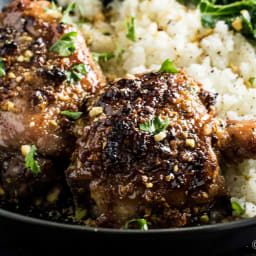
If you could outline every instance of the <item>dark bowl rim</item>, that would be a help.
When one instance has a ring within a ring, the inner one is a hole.
[[[121,235],[130,234],[136,235],[141,234],[146,235],[146,234],[150,235],[155,234],[175,234],[179,235],[193,233],[198,233],[202,234],[220,231],[227,231],[241,229],[256,226],[256,218],[251,218],[233,221],[225,223],[212,224],[201,226],[174,228],[152,229],[147,231],[135,230],[131,230],[133,229],[128,230],[108,228],[98,228],[72,224],[60,223],[52,221],[31,217],[16,213],[0,208],[0,216],[14,221],[22,222],[26,224],[30,224],[48,228],[54,228],[72,231],[89,232],[94,233],[117,234]]]

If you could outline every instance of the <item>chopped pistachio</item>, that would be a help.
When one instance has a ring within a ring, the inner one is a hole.
[[[166,138],[167,134],[166,131],[163,131],[155,135],[154,136],[154,140],[157,142],[161,141]]]
[[[24,60],[24,56],[20,55],[22,56],[18,56],[17,59],[18,62],[23,62]]]
[[[14,103],[10,101],[8,101],[7,106],[7,111],[12,111],[14,108]]]
[[[196,147],[195,146],[195,140],[193,139],[186,139],[186,145],[191,147],[192,148]]]
[[[86,215],[87,214],[87,210],[86,209],[76,208],[75,213],[75,219],[79,221],[83,219]]]
[[[173,170],[175,173],[178,172],[179,168],[178,169],[178,165],[175,165],[173,169]]]
[[[55,120],[51,120],[49,121],[51,125],[56,126],[58,126],[57,122]]]
[[[168,174],[170,175],[165,176],[165,180],[168,182],[174,179],[174,178],[173,174]]]
[[[209,218],[208,215],[202,215],[200,218],[200,222],[207,223],[209,222]]]
[[[22,145],[21,148],[21,152],[23,156],[27,156],[31,149],[31,146],[29,145]]]
[[[237,17],[232,23],[232,27],[237,31],[238,31],[242,30],[243,26],[242,24],[242,20],[241,17]]]
[[[144,175],[142,177],[142,181],[146,183],[148,181],[148,177]]]
[[[94,107],[90,110],[89,115],[90,117],[94,117],[99,115],[103,112],[103,108],[101,107]]]
[[[153,187],[153,183],[146,183],[146,188],[152,188]]]
[[[13,72],[9,72],[8,74],[8,78],[12,79],[16,78],[16,76]]]
[[[207,193],[205,191],[204,193],[203,191],[202,196],[207,199],[209,197]]]
[[[5,194],[5,192],[3,188],[1,186],[0,189],[0,196],[6,195]]]
[[[34,56],[33,52],[30,50],[26,50],[24,56],[25,54],[25,56],[30,58]]]
[[[59,197],[60,192],[61,192],[59,187],[56,187],[54,188],[49,192],[47,196],[47,200],[49,203],[53,203],[57,201]]]

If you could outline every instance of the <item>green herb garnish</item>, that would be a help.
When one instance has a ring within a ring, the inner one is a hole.
[[[166,130],[169,125],[170,121],[168,116],[165,116],[165,117],[163,120],[159,115],[152,120],[142,123],[139,124],[139,126],[140,130],[141,130],[152,133],[155,135],[165,130]]]
[[[207,28],[214,28],[216,23],[221,20],[225,22],[229,27],[231,29],[237,31],[241,33],[248,38],[256,39],[256,1],[254,0],[233,1],[201,0],[200,3],[201,21],[203,26]],[[247,11],[250,17],[249,20],[243,13]],[[237,22],[239,23],[236,27]]]
[[[99,62],[101,60],[105,62],[106,62],[111,59],[115,57],[116,56],[112,53],[94,53],[96,52],[92,53],[93,57],[93,59],[97,62]]]
[[[35,161],[35,156],[37,155],[36,151],[37,149],[35,145],[32,145],[30,148],[30,150],[28,154],[26,155],[25,160],[25,166],[26,168],[30,168],[32,173],[33,173],[34,176],[37,176],[40,172],[41,171],[39,166],[36,160]]]
[[[71,69],[71,70],[67,72],[67,78],[66,80],[69,84],[74,83],[79,81],[83,78],[86,73],[87,73],[85,64],[77,64],[79,65],[74,65]]]
[[[66,111],[62,111],[61,114],[64,115],[69,118],[75,120],[79,119],[83,113],[84,112],[76,112]]]
[[[236,202],[232,202],[231,205],[232,209],[236,212],[237,216],[240,216],[244,214],[245,213],[245,209],[238,203]]]
[[[75,10],[76,6],[76,3],[75,2],[71,2],[68,6],[66,10],[63,12],[63,16],[60,22],[67,24],[73,24],[72,17],[71,19],[70,13]]]
[[[134,219],[127,221],[125,224],[125,229],[129,229],[129,225],[132,223],[137,223],[139,226],[140,230],[147,231],[148,229],[147,221],[144,219]]]
[[[128,20],[125,22],[127,30],[126,38],[127,38],[133,42],[136,42],[135,29],[135,18],[133,17],[131,17],[131,21],[129,22]]]
[[[123,56],[123,55],[125,52],[126,51],[122,48],[119,48],[119,51],[117,57],[117,64],[119,65],[121,63]]]
[[[76,49],[75,42],[75,37],[77,36],[77,32],[70,32],[66,34],[65,34],[61,37],[60,38],[53,46],[51,46],[49,50],[52,51],[59,53],[61,56],[65,57],[70,55],[74,53]]]
[[[176,73],[178,72],[178,68],[177,70],[173,65],[173,62],[168,59],[166,59],[162,64],[161,68],[160,68],[159,72],[163,72]]]
[[[5,70],[5,66],[4,62],[2,58],[0,58],[0,77],[7,75],[6,74]]]
[[[250,77],[249,80],[248,80],[251,85],[253,85],[255,80],[255,77]]]
[[[52,15],[61,14],[62,9],[61,7],[57,7],[54,1],[51,1],[51,8],[46,8],[44,9],[45,13]]]

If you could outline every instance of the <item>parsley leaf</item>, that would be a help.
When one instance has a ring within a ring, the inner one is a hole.
[[[168,59],[166,59],[162,64],[161,68],[160,68],[159,72],[163,72],[176,73],[178,72],[178,68],[177,70],[173,65],[173,62]]]
[[[115,57],[116,56],[112,53],[94,53],[96,52],[92,53],[93,57],[93,59],[97,62],[99,62],[101,60],[105,62],[106,62],[111,59]]]
[[[77,64],[79,65],[74,65],[71,69],[71,71],[68,71],[67,74],[67,80],[66,80],[69,84],[77,82],[81,80],[86,73],[87,73],[85,64]]]
[[[152,133],[155,135],[165,130],[166,130],[169,125],[170,121],[168,116],[166,115],[164,119],[163,119],[159,116],[156,117],[152,120],[142,123],[139,124],[139,126],[140,130],[141,130]]]
[[[214,28],[216,23],[221,20],[225,22],[229,27],[231,29],[241,33],[246,37],[250,39],[256,39],[256,1],[254,0],[233,1],[233,0],[201,0],[200,3],[201,21],[203,26],[207,28]]]
[[[125,24],[126,24],[127,31],[126,38],[127,38],[133,42],[136,42],[135,31],[135,18],[133,17],[131,17],[131,22],[130,22],[127,20]]]
[[[248,80],[251,85],[253,85],[255,80],[255,77],[250,77],[249,80]]]
[[[126,51],[122,48],[119,48],[119,50],[117,58],[117,64],[119,65],[121,63],[123,56],[123,55],[125,52]]]
[[[129,225],[132,223],[137,223],[139,226],[140,230],[147,231],[148,229],[147,221],[144,219],[132,219],[128,221],[126,221],[125,225],[125,229],[129,229]]]
[[[70,17],[70,13],[75,10],[76,6],[76,3],[75,2],[71,2],[68,6],[66,10],[64,11],[63,16],[60,22],[67,24],[73,24],[72,18]]]
[[[61,56],[66,57],[70,55],[75,52],[76,49],[75,42],[74,38],[77,36],[77,32],[70,32],[66,34],[65,34],[61,37],[60,38],[53,46],[51,46],[49,50],[52,51],[59,53]]]
[[[231,205],[232,209],[236,212],[237,216],[240,216],[244,214],[245,213],[245,209],[238,203],[236,202],[232,202]]]
[[[2,58],[0,58],[0,77],[7,75],[6,74],[5,70],[5,66],[4,62]]]
[[[35,156],[37,155],[36,151],[37,149],[35,145],[32,145],[30,148],[30,150],[28,154],[26,155],[25,160],[25,166],[26,168],[30,168],[32,173],[33,173],[34,176],[37,176],[41,171],[39,166],[36,160],[35,161]]]
[[[57,15],[61,14],[62,9],[61,7],[57,7],[54,1],[51,1],[51,8],[46,8],[44,9],[45,13],[52,15]]]
[[[66,111],[62,111],[61,114],[66,116],[71,119],[76,120],[80,118],[83,113],[84,112],[74,112]]]

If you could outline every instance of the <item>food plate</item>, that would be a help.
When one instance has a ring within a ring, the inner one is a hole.
[[[172,251],[177,249],[180,253],[184,251],[201,253],[211,251],[222,252],[242,247],[253,242],[256,237],[256,219],[249,219],[225,223],[210,225],[192,227],[165,229],[157,229],[145,231],[135,230],[126,230],[99,228],[95,228],[76,225],[57,223],[25,216],[2,209],[0,209],[1,223],[2,242],[19,242],[39,240],[51,241],[55,243],[72,239],[72,245],[96,239],[100,241],[104,240],[111,241],[118,239],[121,244],[127,244],[129,240],[144,242],[142,241],[156,240],[163,244],[163,247],[171,247]],[[1,0],[0,8],[12,1]],[[151,246],[146,247],[150,248]]]

